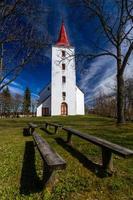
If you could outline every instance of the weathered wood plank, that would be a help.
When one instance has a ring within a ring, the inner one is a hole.
[[[47,129],[48,126],[51,126],[55,128],[54,133],[56,133],[59,127],[60,128],[63,126],[60,124],[53,123],[47,122],[43,122],[46,124],[41,126],[45,129]]]
[[[56,153],[44,139],[35,132],[33,132],[33,137],[39,151],[42,157],[42,158],[44,161],[50,168],[55,169],[65,169],[66,167],[66,163],[60,155]]]
[[[54,123],[48,122],[44,122],[45,124],[56,127],[63,127],[61,126],[63,125]]]
[[[128,149],[119,145],[112,143],[103,139],[101,139],[97,137],[90,135],[84,134],[76,130],[70,129],[72,128],[64,127],[63,126],[63,130],[64,130],[83,139],[88,141],[92,143],[101,147],[105,147],[105,148],[110,150],[114,153],[125,158],[133,156],[133,150]]]
[[[37,128],[38,126],[38,125],[31,123],[27,124],[29,125],[29,127],[33,128]]]
[[[35,128],[39,127],[35,124],[31,123],[28,124],[29,128],[29,133],[32,134],[34,132]]]

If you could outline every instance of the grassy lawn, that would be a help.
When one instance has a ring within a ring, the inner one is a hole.
[[[42,162],[39,153],[34,150],[33,141],[31,136],[25,137],[23,135],[23,127],[25,127],[27,123],[31,121],[39,124],[43,123],[44,120],[51,121],[65,125],[81,131],[87,133],[100,137],[129,148],[133,150],[133,122],[122,126],[116,126],[114,119],[100,117],[89,115],[90,116],[62,117],[32,118],[10,119],[0,119],[0,200],[30,199],[61,200],[129,200],[133,200],[133,158],[129,159],[124,159],[114,155],[114,175],[111,177],[107,177],[101,178],[97,172],[97,168],[93,165],[91,161],[98,163],[101,159],[101,150],[97,147],[78,138],[73,136],[74,147],[70,147],[65,144],[61,138],[66,139],[66,134],[62,131],[60,131],[55,135],[48,134],[37,128],[37,132],[44,137],[59,154],[66,160],[67,164],[66,170],[56,172],[56,178],[55,185],[52,192],[50,194],[49,190],[43,191],[41,187],[42,167]]]

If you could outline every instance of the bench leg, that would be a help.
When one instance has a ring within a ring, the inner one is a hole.
[[[31,127],[30,135],[31,134],[34,132],[35,128]]]
[[[48,124],[46,122],[45,127],[46,131],[47,130]]]
[[[55,135],[57,133],[58,127],[55,126]]]
[[[30,131],[29,127],[25,127],[24,129],[23,127],[23,135],[25,136],[29,136],[30,135]]]
[[[113,165],[112,152],[106,148],[102,148],[102,166],[105,172],[113,172]]]
[[[52,188],[54,184],[54,178],[55,180],[54,174],[54,170],[50,169],[46,164],[44,164],[43,173],[43,185],[45,189],[46,187],[51,190],[52,190]]]
[[[67,135],[67,144],[72,145],[72,139],[71,141],[72,135],[72,134],[68,132]]]

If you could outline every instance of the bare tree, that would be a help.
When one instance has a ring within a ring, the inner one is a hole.
[[[45,32],[43,37],[38,36],[38,26],[40,26],[40,17],[42,13],[46,12],[46,10],[42,8],[41,9],[41,4],[35,0],[31,1],[27,0],[14,0],[12,1],[1,1],[0,4],[0,33],[1,31],[0,40],[0,91],[6,86],[16,79],[16,78],[21,72],[27,64],[33,60],[39,49],[47,47],[48,43],[48,37],[46,33]]]
[[[132,21],[133,23],[133,1],[131,0],[125,0],[126,9],[129,17],[130,17]]]
[[[36,112],[38,103],[38,100],[36,99],[32,99],[31,102],[31,110],[32,116],[36,116]]]
[[[95,99],[95,103],[93,109],[93,113],[103,116],[116,118],[116,97],[113,95],[105,95],[104,93],[100,93]]]
[[[76,0],[70,0],[71,5],[76,6],[81,6],[85,8],[86,14],[89,23],[89,20],[97,19],[97,23],[98,25],[97,30],[100,34],[99,33],[97,40],[93,41],[94,47],[95,45],[94,51],[84,55],[82,55],[88,59],[94,59],[98,57],[105,56],[110,56],[115,60],[117,69],[117,121],[118,123],[122,123],[125,121],[124,116],[124,77],[123,77],[126,66],[128,65],[130,61],[129,60],[133,51],[133,1],[131,0],[80,0],[74,1]],[[102,42],[99,42],[99,34],[101,37],[102,35]]]
[[[19,94],[14,94],[16,95],[12,97],[12,101],[11,106],[12,110],[11,108],[12,112],[13,117],[19,117],[19,113],[23,112],[22,111],[22,105],[23,97]]]
[[[112,94],[111,95],[107,95],[103,93],[99,93],[99,95],[95,98],[93,108],[91,112],[93,111],[93,113],[103,116],[111,117],[116,118],[116,107],[117,103],[116,98],[116,88],[115,86],[112,90]],[[124,95],[124,115],[126,120],[133,120],[133,78],[129,78],[125,80]]]
[[[133,78],[130,78],[126,80],[125,83],[125,115],[126,119],[131,120],[133,120]]]

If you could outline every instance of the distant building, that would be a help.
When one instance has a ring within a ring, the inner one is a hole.
[[[37,108],[37,116],[42,116],[49,115],[53,116],[58,115],[84,115],[85,110],[84,105],[84,95],[82,91],[76,86],[76,80],[75,59],[75,51],[74,47],[70,46],[70,44],[66,32],[65,27],[63,22],[60,31],[59,38],[56,44],[52,46],[52,58],[51,83],[44,88],[40,93],[39,96],[40,94],[39,104]]]

